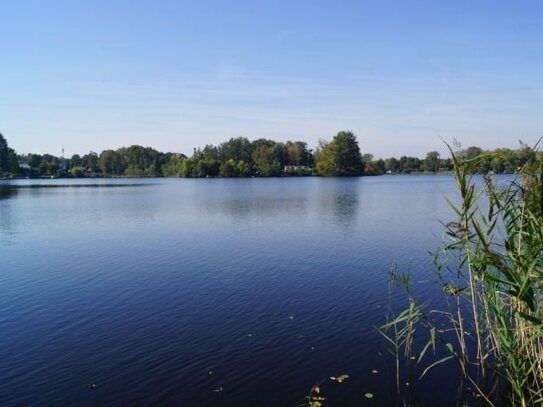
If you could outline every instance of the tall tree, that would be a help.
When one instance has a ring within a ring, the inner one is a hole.
[[[82,165],[88,168],[91,172],[96,173],[98,172],[98,157],[97,153],[91,151],[91,152],[85,155],[81,158],[82,162]]]
[[[363,174],[363,165],[357,138],[352,132],[340,131],[330,143],[321,143],[316,158],[317,164],[317,170],[320,175],[329,176],[355,176]]]
[[[0,132],[0,175],[7,173],[11,175],[16,174],[20,172],[18,160],[17,156],[14,150],[10,148],[7,141]]]
[[[119,176],[124,174],[124,168],[121,156],[116,151],[110,150],[104,150],[100,155],[98,161],[99,167],[103,175],[109,176],[114,175]]]
[[[9,147],[7,141],[0,132],[0,174],[8,171],[9,149]]]
[[[220,158],[223,163],[231,159],[238,161],[242,160],[246,162],[250,162],[251,158],[252,150],[252,146],[247,138],[240,137],[238,138],[232,138],[228,141],[220,145],[219,150],[219,154]]]
[[[436,172],[439,170],[440,166],[440,156],[439,152],[435,151],[432,151],[427,153],[426,157],[423,162],[423,167],[424,171],[432,172]]]

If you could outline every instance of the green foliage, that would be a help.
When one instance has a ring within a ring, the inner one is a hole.
[[[162,165],[162,172],[165,177],[180,177],[182,172],[182,166],[185,159],[184,155],[180,154],[172,154],[170,158],[166,163]]]
[[[364,154],[362,157],[363,166],[365,175],[381,175],[385,173],[385,162],[383,159],[373,160],[373,155],[369,154]]]
[[[182,161],[180,166],[181,168],[179,176],[182,177],[187,178],[191,178],[194,176],[192,175],[196,173],[196,165],[198,161],[198,159],[193,157],[191,158],[187,158]]]
[[[489,176],[481,186],[469,175],[488,164],[488,155],[479,149],[471,148],[460,154],[451,151],[460,203],[448,202],[457,216],[456,220],[446,224],[446,232],[451,242],[442,248],[442,254],[436,257],[437,274],[448,305],[446,309],[424,311],[423,307],[416,305],[421,312],[419,325],[430,330],[429,340],[419,353],[418,363],[426,358],[428,349],[441,345],[441,356],[436,360],[432,360],[422,372],[422,377],[435,366],[450,360],[456,361],[465,379],[488,404],[506,404],[522,406],[540,405],[543,400],[543,160],[541,152],[523,147],[521,152],[524,162],[521,179],[500,187]],[[398,331],[405,323],[405,316],[411,312],[406,310],[384,326]],[[445,339],[444,332],[452,333],[453,342]],[[439,323],[431,315],[442,315]],[[405,346],[395,338],[392,343]],[[414,298],[409,296],[410,304],[415,304]],[[448,323],[448,327],[442,329],[443,322]]]
[[[399,163],[397,159],[393,157],[384,160],[385,164],[385,172],[390,173],[398,173],[399,171]]]
[[[0,177],[11,176],[18,174],[20,172],[17,157],[13,149],[9,148],[8,142],[0,132]]]
[[[121,156],[118,152],[111,150],[104,150],[100,155],[98,160],[98,164],[101,171],[104,176],[123,175],[125,170],[125,166],[123,160]]]
[[[252,157],[255,174],[262,176],[280,176],[283,171],[283,167],[280,162],[285,162],[284,150],[282,144],[276,144],[270,141],[270,145],[265,145],[263,144],[255,148],[252,154]]]
[[[129,176],[160,176],[162,162],[161,157],[161,153],[149,147],[145,147],[134,145],[127,148],[122,148],[116,151],[119,157],[115,161],[115,156],[112,156],[113,160],[112,164],[117,163],[120,171],[124,168],[124,175]]]
[[[84,170],[80,167],[79,166],[77,167],[73,167],[70,172],[73,178],[80,178],[85,176],[85,174]]]
[[[439,152],[435,151],[432,151],[427,153],[426,157],[423,162],[422,165],[423,170],[427,172],[435,172],[439,171],[440,167],[440,156]]]
[[[220,170],[220,175],[223,177],[236,177],[239,175],[239,171],[238,166],[240,164],[233,159],[229,159],[229,160],[222,164]]]
[[[59,170],[59,166],[57,163],[48,161],[43,161],[40,165],[39,169],[41,174],[46,176],[53,177],[57,176]]]
[[[219,160],[213,159],[202,159],[197,162],[195,169],[194,177],[215,177],[219,175],[220,171],[221,164]]]
[[[91,152],[82,156],[75,154],[69,159],[61,158],[46,154],[31,154],[19,156],[8,146],[5,138],[0,133],[0,176],[14,176],[19,175],[52,177],[81,175],[90,177],[97,176],[118,177],[127,176],[136,177],[177,176],[194,178],[225,176],[229,177],[298,175],[302,176],[313,175],[313,165],[318,175],[331,176],[380,175],[386,173],[431,173],[454,170],[452,158],[441,158],[437,151],[428,152],[424,159],[407,156],[375,160],[372,154],[361,155],[357,140],[353,133],[341,131],[330,141],[320,141],[315,154],[301,141],[278,142],[262,138],[251,141],[243,137],[233,138],[217,146],[208,144],[201,148],[195,148],[192,158],[185,163],[186,158],[183,154],[163,153],[148,147],[135,145],[114,150],[104,150],[99,154]],[[485,151],[478,147],[472,146],[464,150],[455,151],[455,156],[468,161],[477,156],[477,163],[469,171],[480,173],[510,173],[517,172],[530,161],[530,149],[522,144],[520,149],[499,149],[492,151]]]
[[[319,140],[319,144],[315,153],[315,160],[316,164],[315,166],[317,174],[326,176],[327,175],[332,176],[338,173],[333,149],[330,145],[331,143],[324,140]]]
[[[249,164],[242,160],[237,163],[237,174],[238,172],[239,176],[246,177],[250,175],[251,173],[251,169]]]
[[[281,143],[261,138],[251,142],[245,138],[233,138],[217,147],[208,144],[203,149],[199,148],[194,149],[194,154],[185,165],[185,169],[179,175],[183,177],[212,177],[219,176],[223,177],[272,176],[281,176],[284,172],[284,167],[288,165],[307,166],[312,165],[313,159],[311,151],[307,149],[307,144],[301,141]],[[299,174],[307,176],[307,171]]]
[[[313,166],[313,156],[311,152],[307,147],[307,143],[298,141],[295,142],[287,141],[285,145],[286,153],[287,156],[285,165],[308,166]]]
[[[319,175],[326,176],[353,176],[362,175],[363,171],[363,164],[357,139],[352,132],[341,131],[336,135],[332,141],[328,143],[321,141],[318,149],[316,153],[316,169]]]
[[[241,160],[248,162],[251,160],[252,151],[252,147],[250,141],[246,138],[238,137],[240,138],[232,138],[228,141],[220,145],[218,149],[221,162],[225,163],[227,161],[231,159],[237,162]]]
[[[33,168],[37,168],[41,165],[42,159],[43,158],[39,155],[35,154],[29,154],[27,157],[27,163]]]
[[[0,134],[0,175],[3,173],[8,171],[8,145],[7,140],[2,136],[4,135]]]
[[[399,160],[399,172],[404,173],[420,172],[421,168],[421,162],[422,162],[419,158],[415,157],[402,156]]]

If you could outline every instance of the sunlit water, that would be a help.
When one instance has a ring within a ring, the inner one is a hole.
[[[0,405],[138,405],[161,404],[183,406],[296,406],[304,403],[311,386],[331,376],[347,373],[351,377],[343,384],[327,382],[322,386],[329,399],[326,405],[389,405],[393,399],[394,383],[390,356],[383,354],[383,340],[375,328],[383,323],[387,305],[387,287],[392,263],[412,271],[416,293],[429,301],[435,295],[430,254],[443,238],[440,222],[454,218],[443,197],[455,195],[451,176],[384,176],[346,179],[299,178],[266,179],[26,180],[0,183]],[[439,377],[421,384],[420,404],[451,403],[455,386]],[[373,392],[374,400],[364,399],[364,392]]]

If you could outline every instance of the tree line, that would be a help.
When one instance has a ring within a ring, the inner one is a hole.
[[[202,148],[195,148],[191,157],[178,153],[160,152],[152,148],[135,145],[114,150],[108,149],[99,153],[91,152],[82,156],[76,154],[69,158],[59,157],[48,154],[17,154],[8,144],[6,139],[0,133],[0,177],[161,177],[184,177],[191,178],[214,177],[243,177],[256,176],[265,177],[289,175],[352,176],[367,175],[450,172],[454,168],[451,158],[442,158],[437,151],[428,152],[424,158],[405,156],[399,158],[375,159],[372,154],[362,154],[356,137],[352,132],[340,131],[331,141],[321,140],[314,151],[308,148],[307,143],[300,141],[278,142],[263,138],[251,141],[243,137],[233,138],[218,145],[206,145]],[[481,157],[475,171],[482,173],[512,173],[525,164],[532,149],[522,144],[517,150],[504,148],[488,151],[473,146],[466,149],[458,149],[457,156],[468,160],[475,157]]]

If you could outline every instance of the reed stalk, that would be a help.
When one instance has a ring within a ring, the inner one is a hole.
[[[417,303],[412,294],[408,292],[409,308],[382,326],[381,330],[393,334],[386,336],[395,348],[396,359],[400,353],[399,347],[404,347],[406,352],[411,353],[418,324],[430,330],[430,339],[418,348],[421,377],[425,375],[435,366],[453,360],[458,362],[465,381],[490,405],[506,404],[517,406],[541,405],[543,400],[543,161],[541,153],[534,148],[518,179],[504,186],[499,186],[488,176],[481,185],[471,176],[479,158],[465,161],[451,149],[460,204],[447,200],[457,216],[457,220],[446,224],[446,232],[451,241],[442,248],[446,256],[444,273],[441,266],[438,275],[446,297],[454,300],[454,309],[447,311],[432,309]],[[436,329],[435,315],[448,322],[450,328],[455,334],[452,342],[446,340],[442,330]],[[439,345],[448,356],[435,361],[428,351]],[[451,265],[450,258],[458,260]],[[423,368],[422,361],[426,361],[427,366]]]

